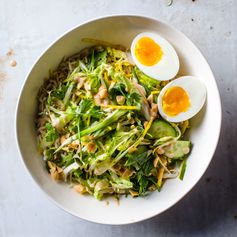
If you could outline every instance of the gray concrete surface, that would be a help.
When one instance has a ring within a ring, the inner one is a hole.
[[[237,126],[237,0],[174,0],[172,5],[168,7],[165,0],[121,0],[117,1],[107,0],[50,0],[33,1],[27,0],[0,0],[0,170],[0,237],[17,236],[31,237],[38,236],[131,236],[135,237],[144,236],[187,236],[214,237],[237,236]],[[223,113],[223,123],[219,145],[212,162],[204,176],[194,189],[174,207],[162,214],[152,219],[136,224],[124,226],[109,226],[90,223],[72,216],[55,207],[36,186],[25,170],[18,155],[14,135],[14,116],[17,98],[25,76],[32,64],[45,47],[65,31],[86,20],[96,17],[115,13],[148,15],[167,22],[183,31],[200,48],[210,64],[216,77],[222,99]],[[15,67],[10,66],[12,59],[18,63]],[[6,55],[10,48],[14,51],[12,55]]]

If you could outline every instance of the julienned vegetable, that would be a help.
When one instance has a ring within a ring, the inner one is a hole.
[[[38,144],[49,171],[53,179],[68,182],[80,193],[94,195],[95,198],[100,199],[107,195],[118,195],[123,194],[135,196],[146,195],[149,191],[160,190],[166,179],[178,177],[183,178],[186,165],[186,158],[190,151],[191,142],[181,140],[188,126],[188,121],[180,123],[170,123],[161,119],[157,107],[157,97],[164,84],[144,74],[130,62],[126,52],[115,48],[102,46],[95,46],[84,50],[62,61],[56,70],[52,72],[40,90],[38,100],[39,104],[37,118]]]

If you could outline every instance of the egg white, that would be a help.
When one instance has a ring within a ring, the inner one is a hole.
[[[161,91],[158,97],[158,109],[161,116],[166,120],[172,122],[181,122],[186,120],[189,119],[194,116],[200,111],[204,104],[206,99],[206,87],[204,83],[199,79],[195,77],[191,76],[183,76],[168,83]],[[182,112],[175,116],[170,116],[166,114],[163,110],[162,105],[162,99],[165,93],[170,87],[175,87],[173,86],[178,86],[184,89],[188,95],[189,97],[190,102],[190,106],[186,112]]]
[[[179,71],[179,67],[180,65],[178,56],[175,50],[171,44],[165,39],[157,34],[149,32],[145,32],[137,35],[134,39],[131,45],[131,52],[132,58],[135,64],[142,72],[151,77],[158,80],[163,81],[169,80],[175,77]],[[143,38],[144,37],[148,37],[150,38],[158,44],[161,48],[163,52],[163,54],[161,60],[156,64],[152,66],[146,66],[140,63],[137,58],[135,54],[135,47],[139,39]]]

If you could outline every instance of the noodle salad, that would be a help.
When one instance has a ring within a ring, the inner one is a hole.
[[[56,70],[50,72],[49,78],[45,81],[38,94],[38,108],[36,122],[39,149],[45,162],[47,169],[54,180],[65,182],[69,184],[78,192],[82,194],[89,194],[100,200],[109,195],[130,195],[134,197],[147,195],[150,191],[160,190],[166,179],[178,177],[182,180],[185,170],[187,157],[191,148],[191,142],[183,139],[184,134],[189,125],[188,120],[178,123],[171,123],[161,118],[157,105],[157,99],[161,89],[169,82],[165,81],[161,82],[146,75],[137,68],[131,61],[128,52],[120,46],[102,46],[87,48],[69,58],[63,59]]]

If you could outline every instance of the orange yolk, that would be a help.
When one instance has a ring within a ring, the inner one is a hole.
[[[185,90],[183,88],[176,86],[177,87],[172,87],[167,90],[164,95],[162,99],[162,106],[164,113],[170,116],[174,116],[179,114],[179,113],[187,111],[190,106],[190,102],[189,97]]]
[[[135,46],[135,55],[139,62],[144,65],[147,66],[152,66],[159,62],[161,59],[163,55],[162,49],[161,48],[155,41],[148,37],[143,37],[139,39]]]

